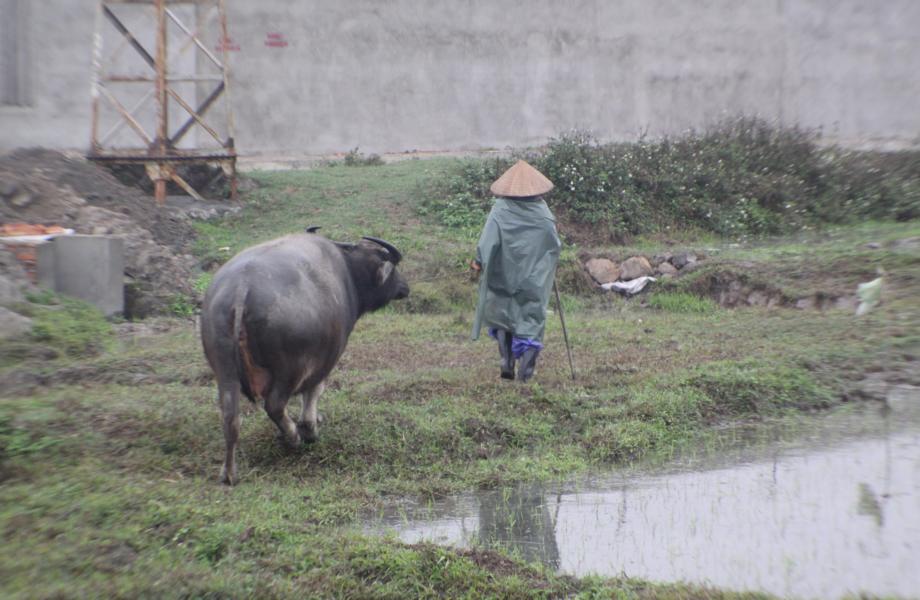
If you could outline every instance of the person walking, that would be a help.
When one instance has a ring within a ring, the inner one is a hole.
[[[519,160],[491,185],[490,189],[496,198],[481,234],[471,268],[480,273],[479,294],[471,339],[478,340],[482,328],[487,326],[490,336],[497,340],[501,359],[501,378],[515,379],[515,362],[518,362],[517,380],[526,382],[534,375],[537,359],[543,346],[547,307],[552,289],[561,243],[556,230],[555,218],[541,196],[554,189],[552,182],[527,162]]]

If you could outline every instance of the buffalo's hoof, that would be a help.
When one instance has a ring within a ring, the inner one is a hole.
[[[298,431],[303,442],[308,444],[316,442],[318,439],[318,425],[313,425],[304,423],[300,423],[298,426]]]
[[[276,439],[279,444],[285,448],[289,450],[295,450],[299,448],[302,444],[302,437],[299,433],[295,438],[291,438],[286,435],[279,433],[276,435]]]
[[[229,473],[226,467],[222,467],[219,482],[225,485],[234,486],[239,480],[235,468]]]

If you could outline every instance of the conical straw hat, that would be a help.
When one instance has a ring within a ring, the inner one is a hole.
[[[515,198],[536,196],[544,194],[553,189],[553,183],[535,168],[523,160],[519,160],[495,181],[490,188],[493,194],[498,196]]]

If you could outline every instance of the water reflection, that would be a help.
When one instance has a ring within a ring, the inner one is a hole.
[[[859,489],[858,514],[873,517],[878,527],[884,526],[884,518],[882,505],[869,484],[865,483],[859,483]]]
[[[382,526],[408,542],[426,540],[464,546],[501,546],[529,560],[540,561],[568,574],[628,575],[656,581],[686,581],[733,589],[759,590],[789,597],[839,597],[860,592],[911,597],[920,596],[920,395],[916,388],[902,388],[891,402],[891,414],[870,411],[820,421],[803,439],[766,448],[732,447],[707,458],[695,457],[686,469],[628,474],[616,473],[566,486],[543,488],[531,486],[456,497],[429,509],[385,516]],[[369,527],[380,530],[379,520]]]
[[[530,562],[538,561],[554,568],[561,566],[554,528],[554,519],[550,516],[549,507],[545,501],[546,495],[542,487],[535,486],[507,489],[484,493],[479,496],[479,528],[478,537],[481,545],[488,547],[503,546]]]

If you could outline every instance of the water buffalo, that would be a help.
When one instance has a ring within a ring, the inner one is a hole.
[[[345,349],[348,338],[359,316],[410,294],[408,284],[395,268],[402,256],[389,242],[366,236],[356,244],[334,242],[315,233],[318,227],[309,227],[305,233],[289,235],[243,250],[219,269],[205,295],[200,321],[203,350],[216,377],[227,453],[219,480],[230,486],[237,481],[235,450],[239,435],[239,400],[241,392],[251,401],[262,401],[266,412],[280,430],[285,441],[292,446],[316,439],[318,431],[317,401],[324,388],[324,382]],[[302,409],[296,426],[285,408],[291,395],[302,394]]]

